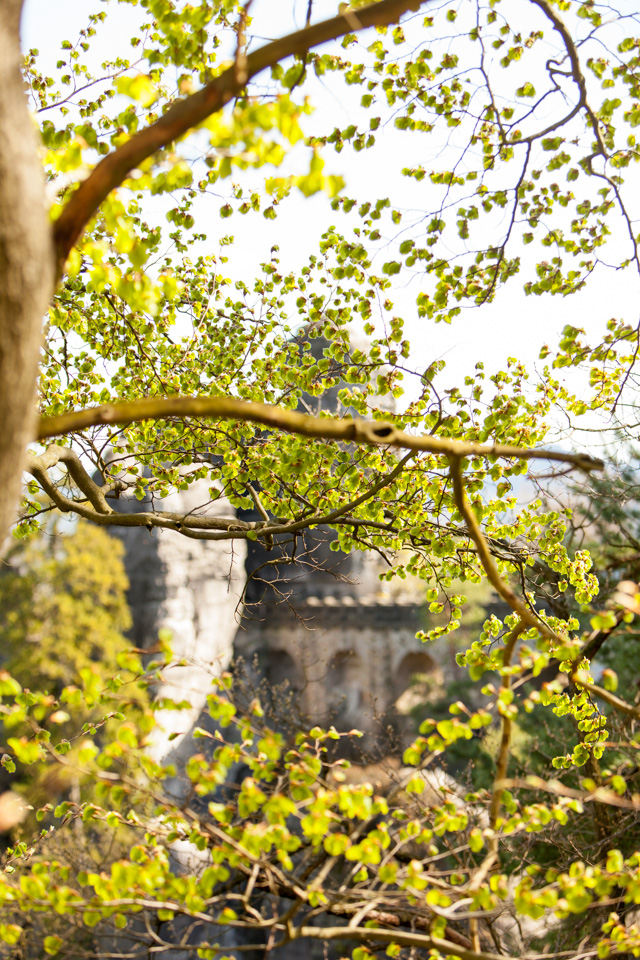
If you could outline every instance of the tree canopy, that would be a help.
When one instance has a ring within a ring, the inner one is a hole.
[[[575,954],[571,918],[587,916],[588,956],[638,951],[638,932],[624,910],[637,901],[638,859],[622,817],[636,824],[635,756],[639,710],[610,668],[597,684],[589,659],[614,631],[623,632],[638,610],[637,586],[623,582],[604,611],[589,552],[566,538],[572,514],[558,487],[561,472],[602,470],[588,448],[569,453],[557,434],[563,430],[634,429],[638,326],[633,302],[614,303],[598,326],[565,325],[557,345],[540,344],[540,368],[532,373],[517,356],[488,377],[482,360],[451,384],[443,360],[411,347],[408,320],[456,325],[465,310],[482,318],[517,292],[540,300],[579,297],[599,288],[633,289],[640,278],[635,185],[640,65],[636,13],[590,0],[383,0],[340,7],[318,2],[279,4],[278,14],[232,0],[116,0],[91,12],[79,33],[64,40],[55,66],[19,46],[20,0],[0,0],[0,529],[13,522],[23,467],[29,477],[14,533],[28,538],[51,513],[64,512],[107,526],[163,528],[194,538],[261,541],[285,560],[303,531],[329,527],[336,551],[375,550],[387,560],[389,577],[419,577],[432,612],[447,615],[425,638],[458,628],[466,584],[487,580],[513,610],[503,622],[493,617],[459,660],[474,682],[491,675],[471,705],[453,703],[449,720],[425,723],[404,763],[422,770],[453,745],[497,721],[500,731],[492,790],[465,802],[448,788],[433,796],[418,773],[400,779],[390,800],[326,776],[324,747],[341,732],[315,730],[289,745],[262,720],[260,703],[240,710],[221,679],[209,702],[211,718],[238,731],[186,770],[196,798],[215,793],[207,814],[171,802],[161,790],[170,769],[153,763],[145,749],[154,710],[123,720],[116,740],[92,739],[76,760],[99,796],[56,813],[139,833],[129,856],[105,870],[84,870],[73,887],[64,862],[28,862],[34,847],[15,848],[0,893],[17,911],[54,911],[72,924],[125,928],[143,944],[167,948],[165,933],[140,918],[166,924],[178,917],[283,942],[304,938],[358,941],[357,957],[383,944],[391,956],[410,946],[470,960],[506,951],[528,951],[532,937],[499,928],[503,907],[545,924],[559,954]],[[5,765],[66,761],[69,739],[56,740],[46,714],[76,694],[30,693],[8,676],[0,680],[5,724],[34,732],[10,739]],[[548,759],[563,781],[541,769],[507,777],[514,725],[527,714],[564,720],[564,746]],[[271,245],[256,276],[232,271],[233,246],[267,220]],[[166,495],[200,480],[208,481],[208,500],[185,516],[161,509]],[[212,856],[202,875],[180,873],[168,851],[184,839]],[[278,248],[278,229],[294,209],[302,258],[288,265]],[[83,693],[113,715],[124,679]],[[331,211],[331,225],[312,236],[305,215],[320,199]],[[329,126],[312,108],[325,89],[343,106]],[[235,763],[252,771],[230,798],[219,793]],[[142,668],[134,655],[121,663],[145,687],[163,665]],[[202,957],[219,955],[225,944],[207,931],[197,946]],[[563,826],[573,838],[555,861],[547,855]],[[349,917],[349,928],[313,926],[317,917]],[[42,940],[49,955],[65,949],[65,934]],[[379,171],[373,196],[365,173],[370,156]],[[229,516],[207,514],[207,505],[223,497]],[[7,944],[20,937],[19,923],[0,928]],[[235,514],[249,508],[262,518],[248,522]],[[527,474],[536,494],[522,496]],[[576,837],[592,850],[583,861]]]

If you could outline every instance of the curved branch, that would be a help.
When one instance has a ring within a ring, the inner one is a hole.
[[[479,558],[490,583],[502,598],[520,618],[521,622],[534,629],[547,638],[562,643],[562,639],[540,618],[534,614],[520,597],[512,589],[508,583],[501,575],[477,520],[474,512],[466,496],[461,469],[460,455],[449,456],[450,471],[453,487],[455,503],[477,548]]]
[[[60,493],[48,477],[48,469],[61,463],[65,465],[70,476],[79,489],[83,492],[93,508],[90,514],[108,515],[113,512],[106,501],[105,492],[89,475],[84,468],[77,454],[69,448],[51,444],[42,455],[38,456],[29,450],[27,469],[43,487],[54,502],[63,510],[75,509],[75,501],[70,500]],[[109,486],[109,492],[113,491],[113,486]]]
[[[592,126],[597,144],[596,154],[607,158],[607,153],[600,128],[599,120],[588,102],[586,80],[581,67],[577,48],[569,30],[557,11],[548,0],[529,0],[539,8],[552,23],[555,29],[560,35],[564,44],[571,67],[570,77],[577,85],[579,92],[579,99],[568,115],[560,121],[551,125],[534,136],[526,138],[518,142],[531,142],[546,135],[561,126],[565,125],[579,112],[584,109]]]
[[[37,481],[56,507],[63,512],[72,512],[91,522],[104,526],[160,528],[174,530],[189,538],[208,540],[247,539],[251,531],[272,545],[274,535],[294,534],[312,526],[345,524],[349,526],[366,526],[386,531],[394,528],[388,525],[353,517],[351,511],[374,496],[398,477],[415,452],[410,452],[401,459],[393,469],[381,477],[355,499],[328,513],[309,513],[299,520],[272,518],[264,511],[264,519],[258,522],[244,521],[234,516],[222,517],[163,511],[144,511],[125,513],[114,510],[107,502],[106,497],[123,491],[127,487],[123,481],[117,480],[100,487],[86,471],[78,455],[72,449],[52,443],[40,456],[29,450],[26,469]],[[48,474],[50,468],[63,464],[72,481],[86,497],[86,502],[66,496]]]
[[[415,436],[398,429],[387,421],[370,421],[331,417],[316,417],[272,405],[241,400],[230,397],[156,397],[89,408],[53,417],[41,417],[36,439],[40,440],[81,431],[90,427],[108,424],[126,424],[152,419],[203,417],[251,422],[302,436],[361,444],[393,446],[415,451],[422,451],[452,458],[481,456],[547,460],[567,463],[585,471],[603,469],[603,462],[586,454],[537,449],[507,444],[485,444],[459,441],[427,435]]]
[[[446,940],[416,933],[378,928],[334,927],[310,927],[302,926],[288,930],[288,940],[304,939],[337,940],[367,942],[382,944],[396,944],[400,946],[415,947],[427,950],[436,950],[445,955],[452,955],[463,960],[509,960],[507,956],[470,950]]]
[[[427,0],[380,0],[355,13],[349,11],[271,42],[243,58],[242,70],[238,70],[236,63],[197,92],[173,104],[159,120],[134,135],[128,141],[101,160],[69,199],[55,223],[54,228],[58,275],[62,274],[67,257],[87,225],[109,193],[123,182],[131,171],[156,152],[183,136],[190,130],[221,109],[244,89],[248,80],[284,59],[340,37],[349,32],[373,26],[384,26],[396,21],[409,10],[416,10]]]
[[[507,713],[502,713],[502,731],[496,766],[496,773],[493,781],[489,817],[489,826],[492,832],[488,845],[488,853],[473,876],[468,887],[469,894],[477,892],[491,869],[499,860],[499,843],[496,828],[502,800],[503,787],[502,783],[506,777],[510,750],[512,727],[511,720]],[[525,629],[525,623],[520,619],[507,638],[503,653],[503,668],[509,668],[516,642]],[[473,949],[479,951],[479,936],[478,917],[472,917],[469,921]],[[511,681],[508,671],[503,678],[504,689],[509,689]]]
[[[640,719],[640,707],[628,703],[604,688],[589,681],[589,675],[585,671],[577,670],[572,674],[571,679],[577,686],[589,692],[592,696],[596,696],[603,700],[616,710],[634,719]]]
[[[502,713],[502,732],[493,787],[489,817],[489,825],[495,834],[497,821],[500,810],[503,789],[499,784],[506,779],[510,747],[512,726],[510,718],[507,713]],[[506,641],[503,653],[503,668],[509,668],[515,645],[520,635],[524,632],[525,626],[523,622],[519,621],[509,635]],[[508,690],[511,684],[510,674],[506,672],[503,678],[503,687]],[[497,852],[497,837],[494,836],[490,841],[490,846]]]

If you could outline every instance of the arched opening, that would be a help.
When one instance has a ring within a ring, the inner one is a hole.
[[[398,713],[406,715],[432,698],[436,690],[442,685],[442,674],[440,669],[429,655],[423,652],[413,652],[406,655],[401,661],[395,671],[394,682],[395,707]]]
[[[267,723],[278,730],[291,732],[306,724],[304,698],[305,680],[304,671],[289,653],[282,649],[264,649],[255,653],[244,669],[245,685],[241,681],[235,691],[236,699],[241,698],[243,692],[246,707],[253,700],[257,698],[265,712]]]
[[[300,667],[294,660],[289,653],[281,649],[268,649],[259,652],[257,659],[260,674],[268,686],[276,695],[280,692],[288,693],[298,696],[304,687],[304,675]]]

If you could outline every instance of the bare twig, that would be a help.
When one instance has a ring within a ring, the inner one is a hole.
[[[577,48],[569,30],[556,9],[548,0],[530,0],[539,7],[548,19],[552,22],[555,29],[560,35],[565,47],[571,67],[570,75],[578,87],[579,95],[578,101],[567,116],[531,137],[523,138],[520,142],[530,142],[535,139],[539,139],[556,129],[567,124],[570,120],[582,110],[586,112],[593,130],[597,145],[596,155],[602,155],[606,160],[607,154],[598,119],[588,102],[586,82],[581,66]]]

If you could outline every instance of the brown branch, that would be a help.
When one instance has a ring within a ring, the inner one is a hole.
[[[498,756],[496,774],[494,781],[489,817],[489,825],[495,833],[497,820],[501,804],[502,787],[496,785],[506,778],[511,736],[511,719],[507,716],[502,714],[502,733]],[[503,668],[509,668],[516,641],[524,631],[525,625],[521,620],[512,630],[507,639],[503,653]],[[502,686],[508,691],[511,681],[508,671],[502,681]],[[495,846],[497,853],[497,839],[493,838],[490,844]]]
[[[409,932],[386,930],[381,928],[319,927],[301,927],[288,930],[288,939],[293,940],[301,939],[344,940],[385,944],[396,944],[402,946],[421,948],[425,950],[437,950],[444,955],[452,955],[463,960],[510,960],[505,954],[500,955],[470,950],[443,939]]]
[[[87,225],[109,193],[123,182],[130,172],[155,153],[181,137],[225,106],[233,97],[241,93],[248,80],[284,59],[337,38],[354,29],[353,17],[344,13],[267,44],[244,58],[239,70],[237,62],[197,92],[173,104],[159,120],[134,135],[128,141],[101,160],[68,200],[54,226],[54,235],[59,277],[63,272],[66,259]],[[396,21],[409,10],[416,10],[427,0],[380,0],[358,11],[358,27],[384,26]]]
[[[509,778],[504,780],[501,785],[503,789],[512,789],[516,788],[540,790],[562,798],[577,799],[584,803],[593,802],[605,804],[623,809],[637,811],[640,807],[640,802],[617,795],[614,791],[605,787],[597,787],[593,790],[588,792],[574,789],[564,785],[561,781],[555,779],[548,781],[536,776],[529,776],[524,778]]]
[[[392,902],[381,901],[380,908],[376,907],[368,910],[366,915],[367,921],[376,920],[379,924],[396,928],[403,926],[429,931],[433,918],[433,914],[430,910],[426,915],[418,909],[413,909],[403,906],[399,906]],[[354,904],[347,901],[341,902],[330,901],[321,908],[322,913],[337,917],[346,917],[353,918],[361,908],[360,904]],[[447,939],[459,946],[470,949],[471,943],[467,937],[447,924],[445,929]],[[296,896],[294,888],[287,884],[279,884],[278,889],[278,896],[286,899],[295,900]],[[320,889],[324,894],[329,894],[328,889],[314,884],[313,890]],[[341,857],[331,857],[330,861],[332,866],[340,861]],[[279,918],[280,923],[285,923],[286,913]],[[357,834],[362,835],[361,829]],[[368,905],[374,904],[371,900]],[[350,928],[342,928],[346,931]]]
[[[402,471],[406,463],[414,454],[411,452],[401,459],[394,469],[381,477],[359,497],[328,513],[310,513],[298,520],[271,519],[264,510],[264,520],[256,522],[244,521],[235,517],[215,517],[164,511],[142,511],[134,513],[121,513],[110,507],[106,500],[107,495],[122,492],[127,486],[125,482],[117,480],[99,487],[86,471],[78,455],[69,448],[51,444],[40,457],[30,450],[26,469],[39,483],[54,505],[63,512],[73,512],[94,523],[105,526],[161,528],[174,530],[189,538],[210,540],[247,539],[251,530],[267,544],[273,544],[273,535],[293,534],[311,526],[333,524],[344,524],[350,526],[365,526],[385,530],[394,529],[388,525],[351,517],[351,511],[390,484]],[[82,501],[66,496],[51,478],[48,472],[51,468],[61,464],[66,468],[72,482],[85,494],[86,500]]]
[[[493,832],[488,845],[488,853],[469,883],[468,892],[476,892],[498,859],[499,853],[499,844],[496,827],[502,800],[503,783],[507,773],[512,728],[511,719],[503,713],[502,718],[502,732],[497,761],[496,773],[494,778],[489,815],[489,826]],[[511,631],[506,641],[503,653],[503,668],[509,667],[516,642],[526,627],[521,619]],[[469,921],[473,950],[479,950],[479,940],[478,919],[474,917]],[[503,678],[503,688],[510,689],[510,677],[508,673]]]
[[[502,733],[498,754],[496,772],[493,783],[489,817],[489,825],[494,834],[489,840],[487,855],[479,866],[468,886],[468,892],[473,893],[477,891],[498,859],[499,853],[499,844],[496,827],[502,800],[503,785],[507,772],[512,726],[510,718],[506,715],[502,715]],[[506,641],[503,653],[503,668],[509,667],[516,642],[526,627],[521,619],[511,631]],[[468,923],[472,939],[473,950],[479,950],[479,941],[478,918],[472,917]],[[510,688],[510,677],[508,673],[503,678],[503,685],[506,690]]]
[[[623,713],[632,718],[636,719],[640,719],[640,708],[626,702],[611,692],[600,686],[589,682],[588,675],[583,671],[577,671],[571,675],[571,679],[576,685],[603,700],[616,710]]]
[[[96,484],[85,470],[78,455],[72,449],[51,444],[40,457],[30,450],[26,469],[38,482],[57,508],[64,512],[72,512],[86,519],[103,526],[141,526],[171,529],[197,539],[232,539],[246,536],[249,530],[257,530],[267,524],[242,521],[234,517],[227,518],[189,515],[163,511],[157,512],[143,511],[130,514],[117,512],[106,501],[106,494],[123,489],[125,485],[117,481],[101,487]],[[64,464],[72,481],[86,496],[88,503],[66,496],[49,476],[49,469],[60,464]]]
[[[81,431],[90,427],[108,424],[128,424],[150,419],[205,417],[252,422],[287,432],[309,437],[362,444],[393,446],[445,456],[451,459],[479,456],[550,460],[567,463],[585,471],[603,469],[603,462],[586,454],[527,448],[514,445],[465,442],[431,436],[415,436],[398,429],[390,422],[355,420],[350,418],[315,417],[267,404],[244,401],[229,397],[187,397],[156,397],[83,409],[58,416],[41,418],[36,439],[40,440]]]
[[[466,497],[461,469],[460,454],[449,457],[451,478],[453,485],[455,503],[466,524],[469,533],[477,548],[479,558],[489,581],[503,599],[528,627],[534,628],[549,639],[562,643],[563,639],[547,626],[542,619],[533,613],[525,603],[512,589],[508,583],[501,575],[477,520],[474,512]]]
[[[493,866],[497,863],[499,854],[499,844],[496,832],[496,825],[500,809],[503,788],[501,784],[506,777],[511,739],[511,719],[506,715],[502,715],[502,732],[497,761],[497,766],[493,784],[489,816],[489,825],[494,834],[489,838],[488,853],[474,874],[468,886],[468,893],[474,893],[478,890]],[[516,641],[525,629],[524,621],[520,620],[509,634],[503,652],[503,667],[509,667]],[[478,919],[474,917],[469,920],[469,928],[471,935],[473,949],[478,952],[480,947]],[[503,678],[503,685],[507,690],[510,685],[510,678],[508,672]]]
[[[101,487],[96,484],[85,470],[77,454],[72,449],[51,444],[42,455],[37,456],[30,451],[27,469],[43,487],[57,506],[66,511],[75,509],[76,502],[64,496],[51,481],[47,473],[50,468],[59,464],[64,464],[71,478],[77,486],[85,495],[94,509],[86,508],[90,513],[107,516],[113,512],[111,507],[107,504],[104,491]]]
[[[545,15],[552,23],[555,29],[560,35],[564,44],[571,67],[570,75],[578,87],[579,93],[579,100],[567,116],[531,137],[524,138],[520,142],[532,142],[565,125],[579,112],[584,109],[592,126],[597,144],[596,154],[602,155],[606,160],[607,154],[598,119],[588,102],[587,95],[586,79],[582,71],[577,48],[569,30],[557,11],[548,0],[531,0]],[[557,61],[549,61],[547,67],[552,62],[557,64]]]

